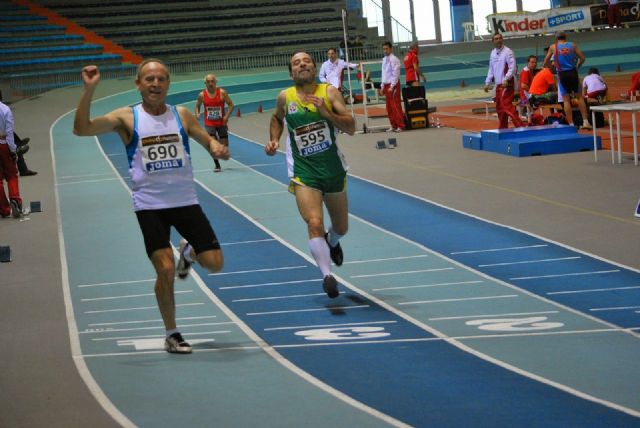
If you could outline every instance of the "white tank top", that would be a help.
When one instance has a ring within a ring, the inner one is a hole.
[[[175,107],[168,104],[166,112],[159,116],[150,115],[143,109],[141,103],[132,107],[134,116],[134,130],[132,140],[127,146],[127,151],[129,163],[129,170],[133,185],[132,189],[134,210],[161,209],[178,207],[198,204],[193,177],[190,155],[189,139],[183,127],[179,116]]]

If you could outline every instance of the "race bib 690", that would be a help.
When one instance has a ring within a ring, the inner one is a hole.
[[[184,167],[184,148],[179,134],[168,134],[170,135],[151,136],[142,138],[141,145],[142,162],[146,172],[151,173],[171,169]]]

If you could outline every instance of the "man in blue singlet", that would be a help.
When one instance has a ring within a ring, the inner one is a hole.
[[[578,70],[585,62],[585,57],[575,42],[568,42],[567,37],[565,32],[560,31],[556,35],[556,42],[550,46],[545,58],[544,63],[544,67],[550,67],[553,57],[558,75],[558,84],[559,98],[562,96],[565,114],[569,123],[573,123],[572,110],[572,99],[576,100],[581,113],[583,122],[581,128],[587,129],[591,129],[589,122],[585,103],[581,95],[580,82]]]
[[[123,107],[101,116],[90,119],[91,100],[100,79],[98,67],[91,65],[81,69],[84,87],[75,116],[74,134],[84,136],[94,136],[109,132],[117,132],[126,147],[132,183],[133,205],[144,239],[147,254],[157,274],[155,289],[156,298],[166,331],[165,350],[172,353],[189,353],[193,350],[176,328],[174,285],[175,272],[183,280],[188,274],[189,268],[194,261],[213,272],[221,270],[224,262],[218,239],[198,202],[194,182],[189,143],[189,136],[205,148],[213,158],[229,159],[228,148],[206,133],[192,113],[182,106],[175,107],[165,103],[170,81],[169,69],[158,59],[146,59],[139,65],[135,83],[143,101],[132,107]],[[184,238],[180,245],[179,262],[176,266],[170,242],[170,229],[172,225]]]

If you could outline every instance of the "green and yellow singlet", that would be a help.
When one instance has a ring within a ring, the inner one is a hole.
[[[286,89],[286,112],[285,119],[288,131],[287,157],[288,173],[290,178],[304,183],[331,178],[344,177],[348,168],[344,157],[336,145],[335,130],[333,124],[322,117],[313,104],[302,102],[298,96],[295,86]],[[328,84],[318,84],[313,95],[323,99],[328,110],[333,111],[327,96],[327,90]]]

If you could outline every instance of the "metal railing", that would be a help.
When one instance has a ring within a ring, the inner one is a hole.
[[[242,70],[242,71],[281,67],[284,71],[288,67],[289,61],[293,52],[272,52],[270,53],[259,54],[248,56],[244,56],[213,58],[206,60],[195,60],[191,59],[179,60],[172,60],[166,61],[172,73],[185,73],[224,70]],[[382,58],[382,51],[381,46],[367,45],[360,47],[349,47],[349,58],[355,61],[377,58]],[[326,48],[308,50],[304,50],[314,58],[319,69],[321,63],[325,61],[327,49],[335,46],[327,46]]]
[[[225,70],[230,71],[236,70],[246,72],[251,70],[256,71],[273,68],[280,68],[286,71],[292,52],[271,52],[265,53],[231,57],[227,56],[203,60],[190,58],[178,59],[169,59],[165,61],[173,74],[184,74],[196,72],[213,72]],[[6,101],[13,101],[34,96],[47,91],[57,88],[82,84],[80,69],[74,70],[33,72],[25,73],[0,74],[0,88]],[[349,58],[354,62],[372,59],[378,59],[383,57],[381,46],[371,45],[365,45],[361,47],[349,47]],[[124,65],[116,68],[100,67],[101,79],[134,78],[137,67]],[[306,50],[314,59],[319,69],[321,63],[326,60],[326,52],[330,45],[325,48],[310,50]]]

